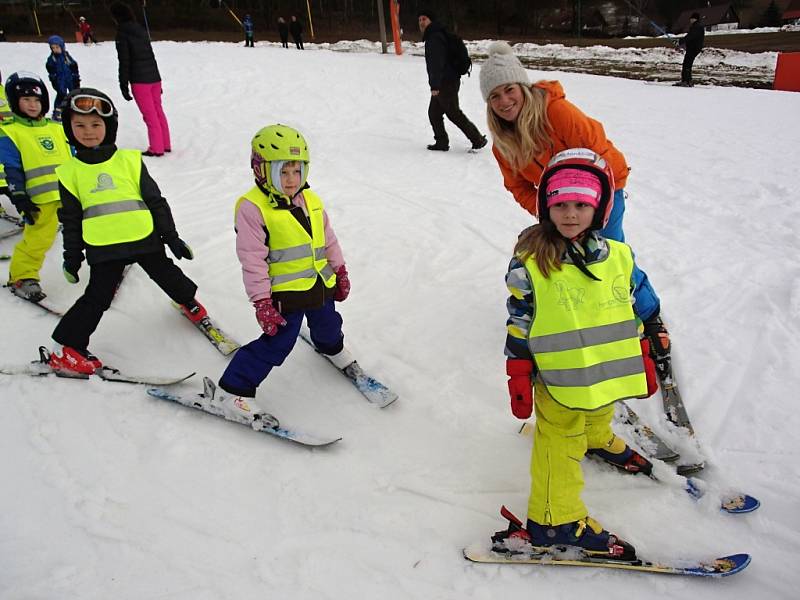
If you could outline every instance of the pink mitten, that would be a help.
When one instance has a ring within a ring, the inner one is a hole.
[[[351,287],[346,266],[342,264],[336,272],[336,287],[334,293],[334,300],[339,302],[343,301],[348,297]]]
[[[256,318],[260,326],[266,335],[271,336],[275,335],[278,331],[278,327],[286,325],[286,321],[277,310],[273,307],[271,298],[259,300],[254,303]]]

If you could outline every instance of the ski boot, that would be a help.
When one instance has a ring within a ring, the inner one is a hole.
[[[499,553],[538,555],[545,554],[556,554],[570,547],[578,548],[588,557],[593,558],[629,562],[637,560],[634,547],[605,530],[600,524],[590,517],[562,525],[541,525],[528,519],[526,526],[503,505],[500,514],[510,522],[507,530],[494,533],[492,537],[492,550]]]
[[[326,355],[333,365],[337,367],[340,371],[345,371],[353,365],[358,366],[349,350],[343,347],[337,354],[331,355]]]
[[[605,448],[596,448],[588,450],[586,454],[596,456],[606,462],[629,473],[635,474],[642,473],[651,477],[653,465],[650,461],[631,448],[620,438],[615,435]]]
[[[81,350],[66,346],[62,346],[60,356],[57,349],[51,352],[47,358],[47,365],[58,375],[69,377],[76,377],[92,375],[103,366],[101,361],[87,350]]]
[[[278,429],[280,425],[278,419],[258,407],[254,398],[247,398],[230,394],[220,389],[207,377],[203,377],[204,387],[203,397],[227,419],[239,422],[247,422],[254,430],[271,429]]]
[[[207,317],[207,310],[199,303],[194,299],[180,306],[181,310],[188,319],[194,323],[196,323]]]
[[[650,341],[650,354],[655,364],[658,377],[661,382],[671,380],[672,376],[671,363],[671,345],[669,333],[659,315],[655,315],[643,323],[645,337]]]
[[[21,279],[10,284],[9,288],[12,293],[21,298],[35,303],[44,299],[46,295],[41,288],[40,282],[35,279]]]

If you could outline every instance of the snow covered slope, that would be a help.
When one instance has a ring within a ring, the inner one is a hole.
[[[310,182],[325,201],[348,261],[353,293],[341,306],[348,344],[361,363],[401,395],[387,410],[375,409],[303,342],[259,390],[259,401],[287,424],[344,438],[337,445],[313,452],[147,396],[143,388],[107,383],[0,377],[0,598],[235,599],[260,598],[576,598],[599,592],[629,598],[793,598],[798,586],[800,468],[797,358],[800,354],[800,272],[796,249],[800,227],[797,186],[798,94],[728,88],[681,89],[595,76],[530,72],[532,78],[559,76],[570,99],[599,120],[632,165],[625,233],[660,295],[671,332],[684,399],[710,459],[709,479],[719,486],[740,487],[762,499],[760,512],[740,517],[720,514],[711,500],[696,504],[678,490],[587,463],[585,499],[595,517],[651,558],[703,558],[750,551],[754,561],[745,573],[723,581],[690,581],[595,571],[473,565],[461,558],[461,548],[502,528],[500,503],[525,514],[530,440],[520,436],[508,406],[504,371],[505,271],[517,233],[531,221],[505,190],[491,153],[467,154],[468,142],[450,125],[451,152],[429,154],[428,95],[423,58],[208,43],[155,43],[174,142],[172,155],[147,161],[197,259],[180,264],[200,285],[199,297],[224,328],[245,343],[260,332],[241,284],[232,224],[234,201],[250,186],[249,141],[258,128],[277,121],[299,127],[311,144]],[[90,345],[107,364],[157,375],[195,371],[218,378],[227,363],[176,311],[140,269],[131,271]],[[145,149],[146,133],[137,108],[119,97],[113,43],[89,48],[70,46],[85,84],[106,90],[119,102],[121,146]],[[56,320],[6,294],[0,297],[4,325],[0,365],[34,359],[38,345],[47,344]],[[52,301],[65,309],[79,296],[89,273],[84,265],[77,287],[62,280],[59,240],[44,263],[43,284]],[[45,44],[3,44],[0,69],[44,71]],[[484,109],[476,75],[462,82],[462,108],[485,131]],[[641,414],[656,420],[659,402],[655,399],[632,403]],[[0,253],[10,253],[12,242],[2,241]]]

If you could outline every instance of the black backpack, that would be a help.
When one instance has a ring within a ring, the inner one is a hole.
[[[468,77],[471,73],[472,63],[467,47],[461,37],[446,30],[445,35],[447,40],[448,50],[448,56],[452,66],[459,76],[467,75]]]

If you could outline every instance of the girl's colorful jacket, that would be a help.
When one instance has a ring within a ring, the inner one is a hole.
[[[236,240],[236,252],[241,264],[245,289],[251,302],[272,297],[275,304],[280,301],[285,312],[307,308],[303,295],[310,295],[303,292],[280,292],[280,298],[273,297],[268,270],[267,258],[269,254],[269,234],[259,208],[250,201],[242,201],[235,216]],[[340,245],[330,222],[327,211],[323,211],[327,260],[334,272],[345,263]],[[302,191],[292,199],[293,213],[304,226],[303,220],[307,221],[306,203]],[[310,292],[327,293],[327,289],[320,285],[321,280],[317,280],[317,284]]]
[[[80,80],[78,64],[65,49],[65,41],[59,36],[55,35],[48,38],[48,44],[61,46],[61,54],[51,53],[46,62],[46,67],[51,84],[56,91],[61,94],[66,94],[71,90],[80,87]]]
[[[531,282],[526,269],[521,260],[515,256],[510,262],[506,276],[506,284],[510,293],[507,303],[508,318],[507,323],[507,336],[505,350],[506,357],[533,360],[528,343],[528,335],[536,310],[534,295]],[[643,321],[660,310],[657,300],[643,288],[641,279],[637,282],[636,270],[634,270],[630,286],[634,298],[633,309],[637,317]],[[591,270],[591,264],[603,260],[608,256],[609,248],[605,238],[596,232],[592,232],[585,237],[581,248],[586,266]],[[562,258],[562,265],[574,264],[566,252]],[[558,270],[551,276],[558,277]]]

